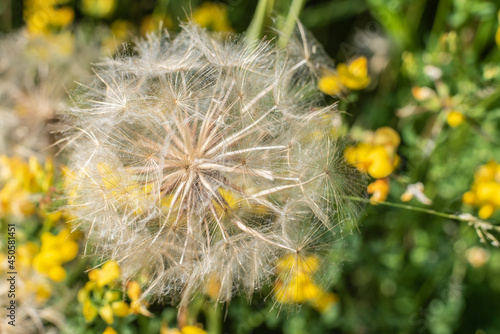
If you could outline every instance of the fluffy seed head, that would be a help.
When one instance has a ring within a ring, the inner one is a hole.
[[[105,61],[97,68],[95,82],[74,94],[75,106],[66,114],[73,127],[66,135],[71,148],[68,190],[70,206],[87,234],[95,253],[119,261],[125,277],[141,274],[147,283],[147,292],[160,297],[182,295],[184,303],[195,292],[212,283],[211,295],[222,301],[228,300],[236,290],[255,291],[271,276],[277,259],[290,254],[297,257],[320,252],[345,222],[353,220],[359,208],[346,197],[359,193],[359,174],[342,160],[342,148],[338,138],[332,137],[329,119],[335,112],[333,105],[325,105],[314,78],[323,59],[316,45],[311,52],[309,39],[302,34],[285,50],[279,50],[267,42],[249,43],[242,38],[223,39],[188,23],[174,39],[160,33],[138,43],[135,52]]]

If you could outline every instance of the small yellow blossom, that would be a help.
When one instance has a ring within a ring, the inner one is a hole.
[[[207,334],[207,332],[200,328],[195,326],[184,326],[181,331],[182,334]]]
[[[456,127],[460,125],[464,122],[465,118],[464,114],[458,111],[454,110],[447,112],[447,123],[452,127]]]
[[[327,292],[314,282],[313,275],[319,268],[319,259],[315,256],[299,256],[290,254],[278,260],[276,264],[276,270],[278,278],[274,285],[274,296],[279,303],[303,303],[308,302],[312,304],[318,311],[323,312],[327,310],[332,305],[337,302],[336,295]]]
[[[160,331],[160,334],[207,334],[207,332],[201,328],[196,326],[185,326],[180,330],[176,328],[169,328],[166,324],[162,324]]]
[[[99,314],[102,319],[108,324],[110,325],[111,324],[114,322],[113,311],[113,310],[110,304],[105,304],[104,306],[99,309]]]
[[[372,195],[370,199],[370,200],[374,202],[378,202],[385,201],[387,198],[390,188],[389,183],[389,179],[387,178],[383,178],[385,179],[378,179],[368,185],[367,192]]]
[[[355,165],[360,172],[367,173],[374,178],[384,178],[392,173],[399,163],[400,159],[396,152],[401,139],[395,130],[387,127],[377,129],[373,135],[369,135],[366,142],[360,143],[353,147],[348,147],[344,154],[348,163]]]
[[[111,307],[114,315],[115,315],[119,317],[124,317],[128,315],[129,315],[130,311],[129,305],[126,302],[122,301],[112,302]]]
[[[493,161],[479,167],[474,176],[474,181],[470,190],[463,194],[462,201],[467,205],[479,207],[479,211],[478,214],[481,219],[487,219],[493,215],[495,211],[500,208],[500,164]]]
[[[43,275],[48,276],[52,281],[59,282],[66,278],[66,272],[62,266],[63,263],[73,260],[78,254],[78,243],[72,239],[69,229],[62,229],[58,235],[54,235],[49,232],[46,232],[41,235],[41,243],[40,252],[33,257],[33,266],[36,271]]]
[[[42,34],[47,35],[54,31],[65,27],[74,21],[74,12],[72,8],[68,6],[60,6],[68,2],[63,0],[59,1],[51,0],[29,0],[25,2],[23,15],[25,20],[28,32],[32,34]]]
[[[325,94],[334,96],[338,96],[343,90],[343,85],[340,79],[336,73],[331,73],[331,74],[321,77],[318,83],[318,86],[319,90]]]
[[[101,269],[95,269],[89,272],[89,278],[93,281],[95,281],[98,287],[102,287],[112,282],[116,279],[121,275],[121,269],[116,261],[107,261],[102,267]]]
[[[82,311],[84,317],[87,322],[90,322],[97,316],[98,312],[97,308],[94,306],[90,300],[91,299],[86,299],[83,304]]]
[[[144,300],[140,300],[141,294],[141,289],[139,283],[136,281],[130,281],[127,285],[127,294],[131,300],[130,307],[130,313],[135,314],[141,314],[147,316],[153,316],[147,309],[147,304]]]
[[[370,77],[368,76],[367,61],[367,57],[359,57],[354,60],[347,65],[342,63],[337,66],[337,70],[340,80],[344,86],[352,90],[360,90],[366,88],[370,83]]]
[[[16,157],[9,158],[3,154],[0,158],[0,217],[10,215],[20,217],[32,215],[35,211],[34,201],[31,194],[47,193],[52,185],[53,177],[53,162],[48,158],[43,166],[33,156],[27,162],[20,158]]]
[[[211,2],[205,2],[200,6],[193,12],[192,16],[192,20],[201,26],[215,31],[228,32],[232,31],[232,27],[228,18],[227,8],[222,5]]]
[[[336,96],[340,95],[345,89],[358,90],[366,88],[370,82],[370,77],[368,76],[367,63],[367,57],[358,57],[347,65],[343,63],[338,64],[335,71],[330,70],[325,72],[320,78],[318,82],[318,89],[322,92],[329,95]]]
[[[118,334],[113,328],[108,326],[103,332],[103,334]]]
[[[499,46],[500,48],[500,26],[497,29],[495,36],[495,40],[498,47]],[[499,10],[498,13],[497,13],[499,25],[500,25],[500,12]]]
[[[82,0],[81,5],[82,12],[87,15],[100,18],[109,17],[113,13],[116,6],[116,0]]]

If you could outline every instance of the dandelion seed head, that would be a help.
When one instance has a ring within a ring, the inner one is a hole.
[[[320,255],[339,233],[339,228],[355,218],[360,208],[348,197],[358,195],[362,188],[358,172],[343,160],[341,139],[335,138],[320,119],[335,108],[326,104],[317,88],[317,75],[308,67],[314,59],[305,60],[293,42],[287,50],[282,50],[265,41],[250,43],[239,37],[224,38],[207,32],[193,24],[187,24],[177,36],[171,37],[167,33],[152,35],[138,43],[135,49],[103,62],[96,68],[94,82],[78,91],[75,105],[67,111],[66,118],[73,126],[66,134],[70,149],[70,167],[72,174],[67,187],[71,209],[78,218],[78,223],[87,233],[89,244],[88,250],[119,263],[125,278],[140,275],[147,278],[146,293],[162,298],[181,297],[184,303],[210,281],[219,301],[228,301],[235,292],[244,291],[251,295],[273,276],[277,259],[288,254]]]

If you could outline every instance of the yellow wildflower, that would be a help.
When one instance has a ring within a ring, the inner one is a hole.
[[[82,312],[84,317],[87,322],[90,322],[97,316],[98,312],[97,308],[94,306],[90,300],[91,299],[86,299],[83,303]]]
[[[319,79],[318,86],[319,90],[325,94],[334,96],[338,96],[343,90],[343,85],[340,79],[336,73],[331,73],[329,74],[324,76]]]
[[[49,232],[46,232],[41,235],[41,244],[40,251],[33,259],[33,266],[35,270],[56,282],[64,280],[66,276],[66,272],[62,266],[63,263],[70,261],[76,257],[78,252],[78,244],[71,238],[69,229],[62,229],[58,235],[54,235]]]
[[[125,302],[122,301],[112,302],[111,307],[114,315],[115,315],[119,317],[124,317],[128,315],[129,315],[130,311],[129,305]]]
[[[495,211],[500,208],[500,164],[493,161],[479,167],[474,176],[474,181],[470,190],[463,195],[462,200],[465,204],[478,207],[480,208],[478,214],[481,219],[487,219],[493,215]]]
[[[113,311],[113,310],[110,304],[105,304],[104,306],[99,309],[99,314],[102,319],[108,324],[110,325],[111,324],[114,322]]]
[[[220,200],[222,201],[222,204],[215,200],[213,200],[213,203],[216,210],[219,215],[225,215],[228,210],[234,210],[238,208],[240,203],[239,202],[238,198],[235,193],[229,190],[227,190],[223,188],[219,188],[218,190],[221,196]]]
[[[89,280],[96,282],[97,287],[102,287],[112,282],[116,279],[121,275],[121,269],[116,261],[111,260],[106,262],[101,269],[95,269],[89,272]]]
[[[25,2],[24,11],[24,16],[28,32],[32,34],[43,34],[48,35],[53,30],[63,28],[73,22],[74,16],[74,12],[72,8],[67,6],[62,6],[60,5],[68,1],[56,1],[34,0],[29,0]]]
[[[103,334],[118,334],[113,328],[108,326],[103,332]]]
[[[391,174],[398,164],[400,160],[398,155],[396,154],[397,148],[400,142],[400,138],[396,131],[387,127],[378,128],[373,134],[368,135],[366,142],[360,143],[353,147],[348,147],[344,154],[347,162],[353,164],[360,172],[367,173],[374,178],[384,178]]]
[[[215,31],[228,32],[232,31],[232,27],[228,18],[227,8],[225,6],[211,2],[205,2],[200,6],[193,12],[192,17],[193,21],[201,26],[209,29]]]
[[[465,119],[465,118],[464,114],[458,111],[454,110],[447,112],[447,123],[452,127],[456,127],[463,123]]]
[[[385,201],[387,198],[389,191],[390,187],[389,186],[389,179],[387,178],[383,178],[385,179],[380,179],[376,180],[368,185],[367,192],[372,195],[370,199],[370,200],[374,202],[378,202]]]
[[[497,29],[495,37],[496,44],[500,47],[500,26]],[[499,10],[497,14],[499,23],[500,24],[500,12]]]
[[[182,334],[207,334],[207,332],[200,328],[195,326],[184,326],[181,331]]]
[[[176,328],[169,328],[166,324],[162,324],[160,331],[160,334],[207,334],[207,332],[201,328],[196,326],[185,326],[180,330]]]
[[[147,316],[153,316],[147,309],[147,302],[140,300],[141,294],[141,289],[139,283],[135,281],[130,281],[127,285],[127,294],[131,300],[130,307],[130,313],[137,314],[141,314]]]
[[[116,0],[82,0],[81,5],[82,12],[87,15],[100,18],[109,17],[113,13],[116,6]]]
[[[352,61],[348,65],[341,63],[337,66],[337,70],[339,78],[343,85],[348,88],[352,90],[360,90],[366,87],[370,84],[370,77],[368,76],[367,61],[367,57],[359,57]]]

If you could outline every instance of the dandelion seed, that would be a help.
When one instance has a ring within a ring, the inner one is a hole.
[[[297,44],[292,42],[289,50],[279,50],[266,41],[252,44],[234,37],[225,40],[188,23],[178,36],[153,35],[138,43],[134,55],[108,59],[97,69],[95,82],[83,90],[75,106],[67,112],[67,119],[73,125],[66,138],[71,148],[70,165],[72,177],[67,186],[71,199],[71,208],[82,228],[86,230],[94,252],[119,263],[124,279],[140,274],[148,281],[144,294],[152,294],[160,298],[180,296],[184,303],[208,281],[218,282],[213,297],[221,301],[229,300],[236,290],[252,294],[273,275],[276,258],[287,255],[308,254],[320,256],[341,226],[355,220],[359,207],[349,196],[357,196],[363,189],[358,172],[343,160],[343,147],[321,120],[334,108],[323,104],[314,73],[305,74],[312,60],[304,61]]]

